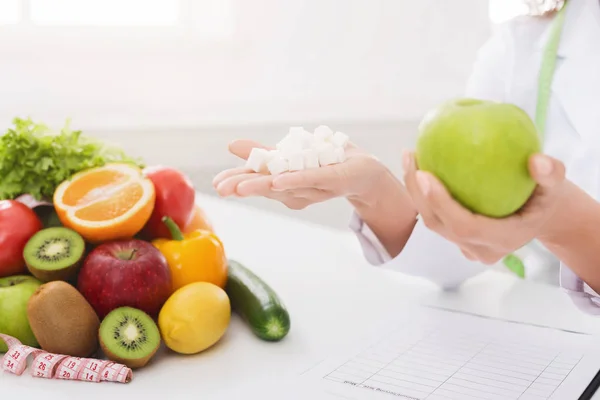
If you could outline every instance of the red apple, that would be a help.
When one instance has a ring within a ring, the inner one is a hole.
[[[90,252],[86,258],[78,276],[77,288],[88,301],[102,320],[109,312],[119,307],[126,306],[137,308],[156,318],[161,308],[172,293],[172,277],[165,258],[161,252],[150,243],[132,238],[131,240],[121,240],[103,243]]]

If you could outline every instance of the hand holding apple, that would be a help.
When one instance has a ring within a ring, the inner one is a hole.
[[[526,204],[513,215],[503,218],[492,218],[476,214],[465,208],[455,200],[440,181],[432,174],[422,171],[418,171],[414,156],[407,152],[404,159],[405,184],[424,223],[427,227],[459,246],[466,258],[489,265],[493,264],[542,235],[547,235],[558,210],[565,207],[564,199],[568,199],[575,186],[565,179],[565,168],[561,162],[547,156],[538,154],[531,157],[529,165],[531,175],[537,184],[535,191]]]
[[[405,183],[414,205],[427,227],[458,245],[467,258],[488,264],[492,264],[528,243],[542,233],[547,222],[552,218],[568,187],[562,162],[540,154],[541,142],[536,127],[528,115],[516,105],[469,98],[464,98],[446,102],[428,113],[420,125],[415,154],[404,152]]]

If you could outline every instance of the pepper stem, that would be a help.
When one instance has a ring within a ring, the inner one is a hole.
[[[184,237],[180,229],[176,223],[169,217],[165,215],[162,219],[162,222],[166,225],[169,230],[173,240],[180,241],[184,240]]]

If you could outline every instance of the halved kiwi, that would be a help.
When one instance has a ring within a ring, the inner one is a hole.
[[[84,257],[85,247],[85,241],[77,232],[71,229],[63,227],[51,227],[39,231],[30,238],[24,249],[23,255],[27,266],[32,275],[44,282],[59,280],[67,281],[74,277],[77,273]]]
[[[159,329],[153,319],[147,314],[139,309],[128,307],[120,307],[110,312],[103,320],[99,329],[99,339],[102,350],[108,359],[125,365],[133,369],[145,366],[155,354],[160,346],[161,340]]]

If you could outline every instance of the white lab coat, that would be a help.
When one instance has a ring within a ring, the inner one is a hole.
[[[596,0],[570,0],[563,29],[548,111],[544,148],[545,153],[560,160],[565,164],[568,178],[594,197],[600,201],[600,2]],[[522,107],[534,120],[536,107],[538,86],[538,73],[551,21],[548,17],[520,17],[497,27],[490,38],[480,50],[467,85],[465,96],[512,103]],[[369,228],[355,215],[350,226],[357,234],[367,259],[373,263],[412,275],[423,277],[447,289],[454,289],[466,280],[480,273],[490,267],[480,263],[467,260],[456,246],[428,229],[419,221],[401,254],[391,260]],[[581,292],[582,283],[565,265],[561,265],[562,287],[575,292]],[[589,309],[592,302],[588,297],[575,302]]]

